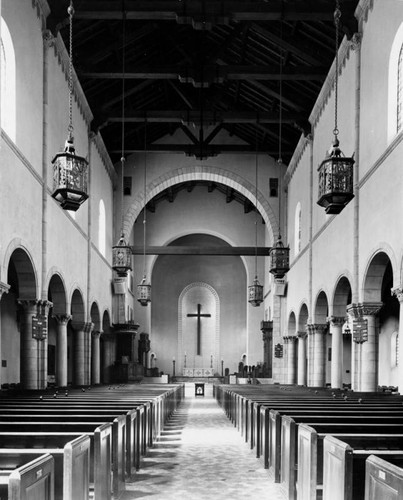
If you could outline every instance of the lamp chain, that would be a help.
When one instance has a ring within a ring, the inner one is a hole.
[[[68,142],[73,142],[73,128],[72,117],[73,95],[73,19],[74,11],[73,2],[74,1],[70,0],[70,4],[67,10],[69,17],[69,79],[69,115],[68,138]]]
[[[255,277],[257,280],[257,255],[258,235],[257,225],[258,221],[258,209],[257,205],[258,195],[258,130],[256,127],[256,145],[255,168],[255,205],[256,209],[255,216]]]
[[[335,126],[333,132],[336,140],[339,133],[338,126],[338,117],[337,113],[338,105],[338,68],[339,64],[338,55],[339,31],[339,25],[341,13],[339,6],[339,0],[336,0],[336,8],[334,12],[335,34]]]
[[[147,117],[145,120],[144,147],[144,205],[143,220],[144,242],[143,265],[144,269],[143,270],[144,279],[146,276],[146,183],[147,161]]]
[[[277,162],[279,166],[279,182],[278,187],[279,209],[279,221],[278,238],[281,239],[281,176],[282,154],[282,100],[283,84],[282,86],[283,66],[282,44],[283,36],[283,23],[281,19],[280,30],[280,38],[281,42],[279,54],[279,64],[280,66],[279,71],[280,75],[279,80],[279,87],[280,85],[279,93],[280,97],[279,102],[279,153]]]
[[[126,11],[123,14],[123,23],[122,46],[122,114],[121,135],[122,133],[121,142],[121,159],[120,157],[121,164],[122,176],[121,191],[122,195],[121,206],[121,231],[123,236],[124,210],[123,204],[124,196],[124,180],[125,154],[125,51],[126,17]]]

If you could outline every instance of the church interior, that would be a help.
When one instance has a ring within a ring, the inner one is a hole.
[[[0,193],[3,204],[0,215],[0,498],[17,498],[34,461],[40,498],[73,498],[140,498],[134,477],[157,461],[167,464],[148,479],[149,497],[162,499],[158,484],[167,481],[164,499],[177,498],[178,491],[203,500],[208,483],[218,498],[235,499],[236,491],[248,489],[250,498],[270,492],[270,498],[367,500],[403,498],[403,445],[401,441],[403,369],[399,346],[403,286],[402,173],[400,152],[403,138],[403,1],[395,0],[0,0]],[[195,490],[166,474],[172,454],[189,477],[196,473],[189,455],[198,450],[206,472]],[[231,457],[225,465],[233,486],[213,481],[223,455]],[[229,470],[241,455],[250,478]],[[222,448],[228,430],[241,448]],[[61,456],[67,441],[56,441],[71,430],[67,455]],[[32,448],[55,450],[38,458]],[[19,461],[10,458],[10,447],[19,448]],[[213,434],[217,442],[206,448]],[[76,466],[66,466],[68,455]]]

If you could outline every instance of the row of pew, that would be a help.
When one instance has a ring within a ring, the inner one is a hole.
[[[27,498],[46,500],[105,500],[118,499],[125,490],[125,482],[132,479],[141,466],[142,460],[148,448],[153,446],[167,420],[176,409],[184,396],[184,385],[125,384],[117,386],[101,386],[70,390],[27,393],[1,393],[0,398],[0,500],[19,500]]]
[[[271,385],[214,385],[215,397],[233,423],[242,434],[249,447],[256,451],[256,455],[270,472],[275,481],[280,484],[285,497],[291,500],[388,500],[403,498],[403,399],[401,395],[381,392],[369,393],[275,384]]]

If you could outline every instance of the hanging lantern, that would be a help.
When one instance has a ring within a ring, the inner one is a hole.
[[[257,307],[263,302],[263,286],[259,284],[258,278],[256,275],[253,284],[248,287],[248,297],[249,295],[248,301],[252,306]]]
[[[151,285],[146,283],[146,276],[144,276],[140,284],[137,285],[137,297],[138,303],[139,301],[142,306],[147,306],[150,301],[151,303]]]
[[[270,253],[270,268],[269,272],[273,274],[275,278],[283,278],[289,269],[289,254],[290,250],[289,247],[284,247],[280,235],[275,245],[271,248]]]
[[[335,91],[335,121],[333,133],[334,139],[332,146],[325,159],[318,168],[319,174],[318,178],[319,182],[319,197],[317,202],[320,206],[324,207],[327,214],[339,214],[354,196],[353,191],[353,169],[354,159],[349,157],[344,157],[339,147],[337,115],[338,99],[338,75],[339,71],[338,52],[338,44],[339,26],[341,14],[339,6],[339,0],[336,0],[336,8],[334,13],[335,31],[336,36],[335,45],[335,80],[334,85]]]
[[[52,197],[55,198],[63,209],[68,210],[76,211],[88,197],[87,191],[88,179],[88,163],[86,159],[75,154],[73,135],[72,112],[73,84],[72,71],[73,71],[72,56],[73,52],[72,39],[72,27],[74,10],[72,0],[70,0],[70,4],[68,11],[70,22],[69,87],[69,116],[68,137],[66,142],[64,152],[57,153],[52,161],[53,165],[53,176],[54,184]]]
[[[75,154],[75,150],[72,138],[66,141],[64,152],[57,153],[52,161],[53,165],[53,177],[54,183],[53,187],[54,191],[51,197],[55,198],[63,209],[68,210],[76,211],[88,197],[87,191],[88,179],[88,163],[86,159]]]
[[[123,233],[120,239],[119,238],[118,244],[112,247],[112,266],[113,270],[117,272],[118,276],[124,277],[127,276],[128,271],[132,269],[131,262],[132,251],[131,247],[127,245]]]
[[[320,206],[324,207],[327,214],[339,214],[354,196],[353,191],[353,171],[354,159],[351,157],[344,157],[339,147],[339,142],[336,136],[332,146],[326,159],[324,159],[318,169],[319,173],[319,198],[317,202]]]

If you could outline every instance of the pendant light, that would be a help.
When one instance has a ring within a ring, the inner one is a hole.
[[[256,124],[256,144],[255,167],[255,186],[256,191],[255,196],[255,205],[256,209],[255,214],[255,278],[252,285],[248,286],[248,302],[254,307],[258,307],[263,301],[263,286],[259,283],[258,279],[257,270],[257,234],[258,212],[257,204],[258,192],[258,143],[257,122]]]
[[[121,139],[121,156],[120,160],[121,164],[121,176],[122,180],[121,185],[121,236],[117,244],[112,247],[112,269],[117,272],[118,276],[123,277],[127,276],[128,271],[132,269],[131,260],[132,262],[132,252],[131,247],[127,244],[123,230],[124,206],[124,177],[125,155],[125,23],[125,16],[123,13],[123,25],[122,48],[122,110]]]
[[[144,198],[143,221],[143,277],[141,282],[137,286],[137,299],[139,303],[143,306],[147,306],[150,301],[151,303],[151,285],[147,283],[146,274],[146,183],[147,161],[147,119],[145,119],[144,147]]]
[[[289,254],[290,250],[289,247],[285,247],[282,241],[281,234],[281,196],[282,188],[281,183],[282,173],[281,169],[282,163],[282,71],[283,67],[282,54],[282,49],[280,46],[280,76],[279,83],[280,87],[279,112],[279,154],[277,162],[279,166],[279,183],[278,188],[279,210],[279,224],[277,241],[270,251],[270,267],[269,272],[277,279],[282,279],[289,269]],[[281,42],[282,40],[282,23],[281,25]]]
[[[69,30],[69,115],[68,136],[65,145],[64,151],[56,154],[52,161],[53,167],[53,191],[52,196],[60,205],[65,210],[76,211],[88,197],[87,191],[88,187],[88,161],[83,157],[78,156],[75,152],[72,119],[73,85],[73,21],[74,9],[72,0],[70,0],[70,4],[67,10],[70,19]]]
[[[324,207],[327,214],[339,214],[354,196],[353,191],[353,167],[354,161],[353,157],[345,157],[341,151],[339,145],[338,135],[339,133],[337,121],[338,93],[338,76],[339,70],[338,49],[339,26],[341,14],[339,6],[339,0],[336,0],[336,8],[334,13],[335,31],[336,35],[335,68],[335,123],[333,132],[334,136],[333,143],[325,158],[322,162],[318,169],[319,173],[319,197],[317,202],[320,206]]]

